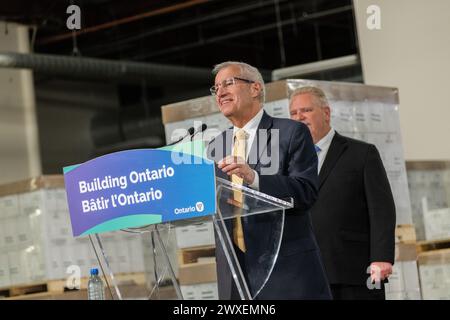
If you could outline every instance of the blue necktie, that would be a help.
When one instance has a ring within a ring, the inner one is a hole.
[[[321,150],[321,148],[319,146],[315,145],[316,154],[317,152],[318,154]]]

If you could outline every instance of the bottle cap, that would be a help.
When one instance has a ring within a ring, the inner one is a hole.
[[[90,275],[98,275],[98,269],[96,268],[92,268],[90,271]]]

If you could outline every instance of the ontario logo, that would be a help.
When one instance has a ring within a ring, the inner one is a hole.
[[[204,206],[203,202],[198,202],[195,205],[195,206],[186,207],[182,208],[175,208],[174,211],[175,214],[179,214],[195,212],[203,212],[204,210]]]

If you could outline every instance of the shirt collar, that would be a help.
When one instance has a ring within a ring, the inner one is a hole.
[[[322,150],[323,150],[328,146],[331,144],[331,140],[332,140],[335,134],[335,131],[332,127],[327,134],[320,140],[315,144]]]
[[[262,118],[264,111],[262,107],[261,110],[248,122],[244,125],[242,129],[246,131],[249,135],[252,132],[256,131]],[[234,126],[233,129],[233,135],[241,128]]]

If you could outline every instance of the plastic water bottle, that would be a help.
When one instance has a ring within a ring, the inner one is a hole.
[[[97,268],[92,268],[90,271],[90,277],[88,283],[88,299],[91,300],[104,300],[104,285],[102,279],[99,277]]]

